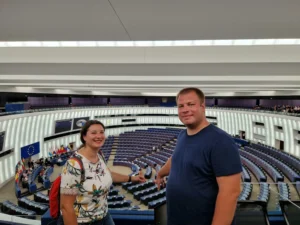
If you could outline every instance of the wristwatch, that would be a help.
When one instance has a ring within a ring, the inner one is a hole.
[[[131,182],[131,176],[129,175],[128,174],[129,178],[128,182]]]

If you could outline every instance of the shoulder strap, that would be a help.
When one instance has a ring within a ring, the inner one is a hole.
[[[82,184],[85,180],[85,171],[84,166],[82,160],[83,159],[79,156],[75,154],[72,154],[74,155],[70,158],[75,160],[79,163],[81,170],[81,182]]]
[[[100,149],[98,153],[100,155],[106,165],[106,161],[103,153]]]

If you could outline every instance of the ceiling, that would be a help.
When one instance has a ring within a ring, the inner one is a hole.
[[[199,48],[191,47],[136,47],[120,48],[116,47],[106,48],[0,48],[0,85],[2,91],[48,93],[105,95],[138,96],[174,96],[182,87],[193,86],[201,88],[209,96],[279,96],[300,95],[300,46],[267,46],[217,47],[208,46]],[[153,0],[91,0],[87,1],[77,0],[55,0],[44,2],[36,0],[19,1],[15,0],[2,0],[0,8],[0,41],[128,41],[151,40],[189,40],[264,39],[300,38],[300,4],[298,0],[291,1],[273,0],[226,0],[167,0],[163,1]]]
[[[92,40],[159,40],[236,39],[286,38],[300,38],[300,4],[298,0],[283,1],[279,0],[166,0],[90,0],[86,1],[78,0],[53,0],[49,1],[29,0],[24,1],[12,0],[1,0],[0,13],[0,41],[16,41],[23,40],[42,41],[49,40],[62,41],[73,40],[77,41]]]

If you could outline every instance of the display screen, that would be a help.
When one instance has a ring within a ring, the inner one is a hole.
[[[68,119],[68,120],[55,121],[55,134],[64,132],[71,131],[72,127],[72,119]]]
[[[0,153],[2,151],[4,146],[5,132],[0,132]]]
[[[80,118],[74,118],[73,125],[73,130],[80,129],[84,126],[84,124],[88,121],[90,117],[82,117]]]

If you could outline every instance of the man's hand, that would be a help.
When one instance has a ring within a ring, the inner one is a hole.
[[[164,177],[162,177],[157,173],[156,179],[155,182],[157,186],[157,189],[160,190],[161,186],[164,188],[166,184],[165,183]]]
[[[140,171],[138,176],[133,176],[131,177],[131,181],[134,183],[142,183],[146,182],[146,180],[141,170]]]

